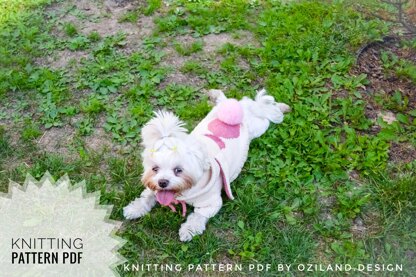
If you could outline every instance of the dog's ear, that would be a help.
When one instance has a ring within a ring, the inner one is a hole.
[[[149,148],[153,147],[155,143],[159,140],[163,138],[174,137],[182,137],[187,133],[187,129],[183,127],[185,123],[181,121],[178,117],[171,112],[165,111],[161,111],[155,112],[155,117],[148,122],[142,129],[141,133],[142,137],[142,143],[145,148]]]

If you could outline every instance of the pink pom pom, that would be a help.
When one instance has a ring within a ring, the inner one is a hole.
[[[217,115],[218,119],[225,123],[229,125],[237,125],[243,122],[243,108],[240,102],[235,99],[228,99],[223,101],[218,105]]]

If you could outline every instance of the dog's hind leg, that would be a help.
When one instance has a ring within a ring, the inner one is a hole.
[[[209,93],[207,93],[211,101],[214,105],[216,105],[223,101],[227,99],[222,90],[214,89],[212,89],[207,92]]]
[[[123,214],[126,219],[135,219],[142,216],[146,214],[153,208],[156,203],[156,201],[155,192],[147,188],[141,193],[140,197],[137,198],[128,205],[123,209]]]
[[[188,216],[186,222],[181,225],[179,232],[180,240],[184,242],[189,241],[196,235],[202,234],[205,230],[206,224],[210,218],[216,215],[222,206],[222,200],[220,196],[219,198],[214,201],[212,201],[210,206],[202,207],[196,207],[193,213]]]
[[[277,103],[273,97],[265,93],[267,92],[263,89],[256,94],[255,100],[245,97],[240,101],[243,106],[249,133],[250,139],[256,138],[260,136],[268,129],[270,122],[277,123],[282,123],[284,115],[283,114],[290,111],[290,107],[283,103]]]

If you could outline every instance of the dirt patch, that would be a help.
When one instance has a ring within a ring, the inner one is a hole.
[[[179,70],[186,62],[192,59],[192,56],[182,56],[178,54],[176,50],[173,47],[169,46],[161,50],[163,51],[165,55],[162,59],[160,65],[167,67],[174,68]]]
[[[54,127],[45,131],[43,135],[38,139],[37,143],[40,149],[50,153],[59,154],[64,156],[70,159],[75,159],[74,152],[70,151],[70,147],[73,141],[75,134],[75,130],[68,125],[63,126],[65,127],[59,128]]]
[[[0,123],[0,128],[5,130],[7,135],[10,146],[15,147],[19,147],[20,141],[19,142],[20,136],[20,131],[23,129],[19,127],[18,126],[11,123],[7,123],[3,125],[1,121]]]
[[[387,37],[381,42],[371,43],[362,48],[359,52],[356,65],[351,69],[351,74],[355,75],[366,74],[369,82],[359,90],[363,98],[366,102],[365,115],[375,123],[373,128],[365,133],[376,134],[381,128],[375,122],[380,118],[388,124],[392,124],[393,122],[397,121],[396,116],[397,112],[404,113],[416,109],[416,101],[415,84],[409,79],[398,77],[392,66],[391,69],[386,67],[386,61],[383,62],[383,52],[390,53],[398,57],[399,60],[404,60],[416,63],[416,49],[409,47],[403,47],[403,42],[408,38],[391,37]],[[412,145],[405,143],[398,143],[392,142],[389,153],[391,161],[408,163],[416,159],[416,153],[415,149]],[[394,104],[391,103],[398,91],[407,102],[406,106],[396,109]]]
[[[415,160],[416,160],[416,149],[411,144],[407,143],[397,143],[393,142],[391,145],[389,152],[390,160],[394,162],[410,163],[411,162]]]
[[[5,101],[0,104],[0,129],[4,129],[7,133],[9,140],[10,145],[14,147],[18,147],[20,143],[20,139],[22,131],[24,128],[24,122],[25,114],[29,114],[33,115],[33,108],[29,105],[30,101],[29,99],[22,95],[15,96],[13,92],[9,92],[1,101]],[[25,101],[27,101],[25,105]]]
[[[74,5],[75,4],[79,10],[83,10],[87,16],[93,16],[100,15],[100,19],[96,21],[85,21],[81,23],[82,27],[82,33],[88,34],[93,31],[97,31],[100,35],[105,36],[115,35],[120,32],[124,32],[128,36],[133,35],[137,35],[138,31],[139,31],[136,25],[128,22],[124,23],[118,23],[120,17],[127,12],[132,10],[136,7],[133,3],[129,2],[124,2],[124,4],[120,4],[118,1],[108,0],[105,1],[100,5],[91,1],[85,0],[81,0],[79,1],[75,1]]]
[[[82,60],[80,59],[85,59],[89,56],[86,52],[82,51],[71,51],[66,49],[61,51],[60,51],[53,54],[45,57],[39,58],[36,61],[37,64],[41,66],[50,67],[54,69],[59,69],[68,67],[71,63],[76,64],[77,64]]]
[[[412,81],[399,77],[392,73],[390,73],[383,68],[383,63],[381,57],[383,51],[390,52],[397,56],[398,58],[416,62],[416,50],[400,46],[401,39],[399,38],[388,37],[381,43],[372,43],[362,48],[358,56],[356,66],[350,71],[354,75],[366,74],[369,81],[370,82],[361,89],[361,93],[368,104],[367,104],[365,112],[366,116],[371,119],[376,119],[383,108],[374,99],[375,94],[380,93],[390,97],[397,91],[401,93],[403,97],[407,97],[409,101],[408,105],[408,109],[416,109],[416,95],[414,92],[415,85]]]
[[[364,237],[367,232],[367,228],[364,224],[363,220],[359,217],[358,217],[353,220],[353,224],[351,226],[351,233],[352,233],[357,237]]]
[[[196,38],[188,34],[177,36],[165,42],[167,46],[161,50],[166,53],[161,62],[161,65],[171,68],[172,72],[168,74],[159,87],[162,88],[171,83],[177,83],[201,87],[205,85],[206,81],[193,74],[185,74],[180,72],[180,68],[188,61],[193,61],[212,71],[216,71],[220,70],[220,65],[223,59],[221,55],[217,54],[217,51],[226,44],[229,43],[239,46],[246,46],[251,45],[254,47],[259,47],[259,43],[250,32],[245,31],[241,31],[235,34],[225,33],[207,35],[201,38]],[[189,47],[194,43],[202,40],[203,46],[202,50],[187,56],[181,55],[175,50],[175,43],[179,44],[185,47]],[[240,68],[244,70],[249,70],[250,66],[248,62],[240,58],[237,63]]]
[[[228,230],[221,228],[216,228],[212,230],[216,237],[224,239],[228,242],[226,243],[235,244],[238,240],[234,231]]]
[[[361,186],[363,185],[363,181],[360,175],[360,171],[359,173],[357,170],[352,170],[348,172],[348,178],[351,182],[352,181],[356,188]]]
[[[97,126],[94,130],[92,134],[86,137],[84,141],[85,143],[86,148],[97,152],[101,152],[103,150],[107,149],[111,149],[112,147],[111,135],[105,132],[104,128],[102,126],[104,125],[105,121],[105,117],[103,116],[98,119]]]
[[[254,47],[259,47],[260,45],[253,35],[253,34],[247,31],[241,31],[233,35],[228,33],[212,34],[207,35],[202,38],[204,43],[204,52],[215,52],[223,46],[228,43],[240,46],[248,46],[250,45]]]
[[[3,126],[6,130],[8,127],[13,125],[13,121],[14,113],[16,113],[17,100],[16,100],[11,97],[6,96],[1,100],[5,102],[0,104],[0,126]]]
[[[92,150],[95,151],[102,151],[100,150],[111,148],[112,144],[111,140],[109,139],[109,135],[104,132],[106,131],[102,128],[96,128],[93,133],[85,138],[85,144],[87,148]]]
[[[154,19],[154,17],[150,16],[143,16],[138,19],[137,24],[138,30],[139,28],[138,35],[141,37],[150,36],[155,28]]]
[[[382,227],[383,225],[381,224],[382,220],[380,214],[377,212],[373,211],[369,211],[367,212],[362,214],[361,217],[356,217],[353,221],[350,230],[353,236],[357,238],[364,238],[370,236],[372,236],[378,234],[382,231]]]
[[[190,35],[191,34],[186,34],[181,36],[179,35],[175,37],[174,36],[173,42],[175,42],[181,44],[183,46],[189,46],[193,43],[201,40],[200,38],[196,38]]]
[[[68,37],[64,32],[62,26],[66,23],[71,23],[76,26],[79,33],[87,36],[93,32],[99,33],[101,37],[107,37],[122,33],[126,35],[125,44],[121,50],[122,52],[129,53],[136,51],[140,47],[144,37],[148,36],[153,33],[154,25],[152,16],[141,16],[135,23],[127,22],[119,22],[120,18],[125,14],[130,11],[136,10],[139,6],[144,5],[144,1],[118,0],[97,0],[93,1],[85,0],[71,0],[58,3],[50,6],[46,12],[52,15],[56,14],[60,23],[58,27],[53,30],[54,36],[64,39],[68,39]],[[39,58],[37,64],[54,68],[63,68],[67,66],[71,60],[77,63],[83,58],[88,57],[84,51],[76,51],[64,50],[57,52],[50,56]]]
[[[123,48],[123,51],[128,53],[136,51],[139,46],[141,45],[143,37],[150,35],[153,31],[154,27],[153,18],[152,16],[141,16],[136,23],[126,22],[119,22],[120,18],[125,14],[130,11],[136,10],[140,6],[144,5],[143,1],[111,0],[107,0],[103,1],[99,10],[97,10],[95,3],[87,0],[82,0],[80,1],[76,1],[78,7],[85,10],[88,16],[100,15],[100,19],[96,21],[88,21],[78,22],[82,27],[81,31],[86,35],[94,31],[98,32],[103,37],[115,35],[119,33],[124,33],[126,36],[126,44]]]
[[[206,58],[203,53],[200,54],[196,53],[192,55],[188,56],[183,56],[177,53],[173,46],[168,46],[162,50],[165,54],[160,64],[162,67],[167,67],[171,70],[159,85],[159,88],[162,89],[168,85],[173,83],[192,86],[200,87],[204,86],[205,81],[197,76],[190,74],[182,73],[180,70],[183,65],[187,62],[193,60],[197,60],[203,62]]]
[[[415,260],[416,258],[416,252],[411,250],[407,250],[405,253],[405,255],[408,259],[413,260]]]
[[[334,217],[332,209],[333,209],[335,205],[337,200],[335,196],[324,195],[322,191],[319,191],[319,193],[317,201],[319,203],[320,207],[319,217],[321,221],[332,220],[333,220]]]
[[[199,88],[203,87],[205,82],[204,80],[196,76],[193,76],[189,74],[184,74],[179,71],[175,70],[175,71],[167,75],[164,79],[159,85],[159,89],[163,89],[170,84],[178,84],[191,86]]]

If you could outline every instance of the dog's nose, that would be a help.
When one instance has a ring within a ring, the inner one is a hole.
[[[158,181],[158,185],[162,188],[166,188],[169,184],[169,181],[165,179],[162,179]]]

